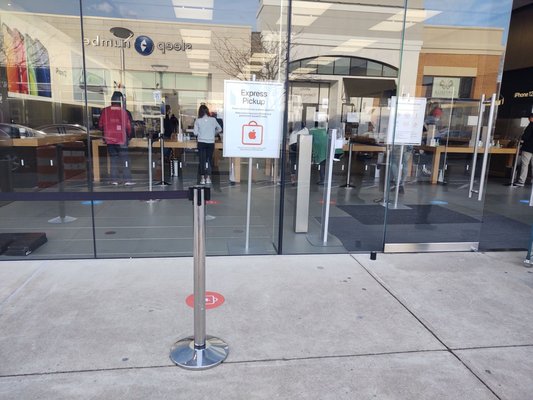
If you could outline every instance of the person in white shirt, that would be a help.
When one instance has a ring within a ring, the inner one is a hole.
[[[194,124],[194,133],[197,137],[198,145],[200,184],[211,184],[212,159],[214,151],[215,141],[215,135],[223,130],[222,129],[216,119],[210,116],[208,107],[202,104],[199,108],[198,113],[198,117]]]

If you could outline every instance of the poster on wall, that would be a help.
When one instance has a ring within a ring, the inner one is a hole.
[[[224,85],[224,132],[223,153],[224,157],[259,158],[279,158],[279,149],[281,137],[283,109],[284,105],[284,88],[282,83],[274,82],[246,81],[233,81],[225,80]]]
[[[391,98],[391,104],[387,134],[387,144],[403,144],[420,145],[421,143],[423,130],[425,109],[426,109],[426,98],[404,97],[400,97],[399,100],[395,96]]]
[[[51,86],[50,57],[47,48],[42,44],[40,40],[20,31],[13,25],[2,20],[1,25],[1,42],[0,40],[1,51],[5,59],[2,65],[5,66],[5,74],[7,82],[8,91],[11,93],[17,93],[35,96],[48,97],[52,97]]]
[[[460,85],[460,78],[442,77],[434,77],[433,82],[432,97],[437,98],[447,98],[451,99],[459,97],[458,96]]]

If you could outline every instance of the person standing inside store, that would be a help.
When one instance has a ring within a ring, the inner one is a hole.
[[[112,185],[118,185],[121,181],[127,186],[133,185],[131,173],[129,165],[128,146],[128,141],[132,134],[132,126],[130,114],[126,109],[123,94],[116,90],[112,95],[111,100],[111,105],[103,109],[101,113],[98,125],[103,132],[103,137],[106,144],[111,161],[111,181]]]
[[[209,185],[213,182],[211,180],[212,164],[212,159],[214,151],[215,139],[216,134],[222,132],[222,129],[216,119],[210,116],[208,107],[203,104],[199,107],[198,116],[194,124],[194,133],[197,137],[198,145],[200,184],[205,184]]]
[[[173,126],[173,122],[171,118],[171,105],[165,105],[165,116],[163,122],[163,137],[165,141],[170,140],[174,131]],[[172,148],[164,148],[164,153],[165,161],[167,161],[171,158],[172,154]]]
[[[170,105],[166,105],[165,108],[164,126],[163,127],[164,136],[165,140],[171,138],[172,134],[173,132],[174,134],[173,126],[171,118],[171,109]]]
[[[522,135],[521,140],[521,148],[522,152],[521,157],[521,169],[519,179],[512,185],[515,187],[523,187],[527,178],[529,167],[530,162],[533,170],[533,114],[529,114],[529,125],[525,129]]]

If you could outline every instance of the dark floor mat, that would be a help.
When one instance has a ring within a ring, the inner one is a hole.
[[[531,226],[515,220],[493,213],[486,213],[483,218],[483,223],[481,227],[480,250],[484,251],[493,250],[527,250],[531,234]]]
[[[388,209],[387,224],[395,225],[402,224],[445,224],[468,223],[479,223],[480,221],[467,215],[436,205],[406,205],[411,209]],[[337,207],[365,225],[380,225],[384,223],[385,213],[385,207],[378,205],[341,205]]]

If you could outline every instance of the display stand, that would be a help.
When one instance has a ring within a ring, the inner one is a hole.
[[[335,147],[336,139],[336,129],[331,129],[328,138],[328,142],[325,177],[323,197],[323,202],[321,220],[321,227],[319,235],[309,235],[308,239],[310,243],[316,246],[343,246],[339,239],[329,234],[329,219],[330,213],[331,193],[333,169],[333,159],[335,155],[336,145]]]

